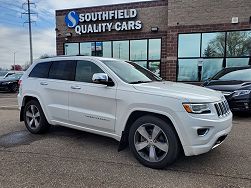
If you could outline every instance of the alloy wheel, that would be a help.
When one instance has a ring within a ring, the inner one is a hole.
[[[150,162],[158,162],[162,160],[167,154],[169,149],[169,145],[167,137],[163,130],[158,126],[153,124],[148,123],[140,126],[136,131],[134,135],[134,145],[137,152],[141,157]]]
[[[26,113],[26,121],[28,125],[31,129],[35,129],[39,127],[38,126],[40,125],[41,116],[40,118],[40,113],[38,109],[35,105],[31,105],[27,108]]]

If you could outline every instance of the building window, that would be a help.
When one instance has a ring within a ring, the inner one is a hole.
[[[241,31],[219,32],[202,33],[184,34],[179,34],[178,49],[178,70],[177,81],[203,81],[211,77],[223,68],[227,67],[251,65],[251,30],[247,31]]]
[[[179,41],[178,45],[179,47],[178,51],[179,57],[200,57],[200,45],[201,35],[199,34],[180,34],[179,37]]]
[[[160,60],[161,58],[161,39],[149,39],[149,50],[148,52],[149,60]]]
[[[113,41],[113,57],[116,58],[120,59],[129,60],[129,41]]]
[[[85,43],[80,43],[80,55],[89,56],[95,56],[95,42],[83,42]]]
[[[64,50],[65,48],[65,55],[78,55],[79,53],[79,43],[65,43],[64,48],[65,46]]]
[[[131,61],[142,60],[147,60],[147,40],[131,40],[130,43],[130,59]]]
[[[112,56],[112,42],[110,41],[108,42],[102,42],[103,46],[103,48],[102,51],[103,49],[102,57],[106,57],[111,58]]]
[[[160,76],[161,48],[161,39],[160,38],[156,39],[142,39],[136,40],[114,41],[93,42],[73,43],[65,43],[65,54],[68,55],[78,55],[78,54],[86,56],[95,56],[106,57],[110,58],[111,57],[119,59],[129,60],[135,62],[140,65],[150,70],[156,74],[156,75]]]
[[[218,32],[216,33],[202,33],[202,50],[201,48],[202,57],[224,57],[225,45],[225,33],[223,32]]]
[[[227,43],[226,47],[227,57],[242,57],[251,56],[251,31],[233,31],[227,33]]]

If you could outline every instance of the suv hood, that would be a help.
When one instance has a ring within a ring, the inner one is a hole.
[[[204,88],[205,87],[216,90],[223,91],[227,91],[231,92],[236,90],[245,89],[251,89],[251,80],[250,82],[240,81],[234,81],[236,80],[230,81],[213,80],[207,82],[204,84]]]
[[[179,99],[185,102],[215,102],[221,100],[223,96],[221,92],[216,91],[198,86],[187,84],[173,82],[167,81],[163,81],[161,82],[153,82],[138,84],[134,84],[133,86],[136,90],[144,92],[150,94],[166,96],[174,98]]]

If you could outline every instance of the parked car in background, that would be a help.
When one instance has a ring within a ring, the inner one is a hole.
[[[25,72],[23,71],[0,71],[0,79],[6,78],[7,77],[13,74],[22,74]]]
[[[7,75],[8,71],[0,71],[0,79],[2,79]]]
[[[18,83],[23,74],[23,72],[17,72],[19,73],[10,74],[12,75],[7,75],[7,77],[0,79],[0,90],[8,91],[10,92],[14,92],[14,93],[18,91],[19,87]]]
[[[244,67],[236,67],[226,68],[217,73],[217,74],[203,83],[203,86],[209,88],[220,91],[223,93],[229,104],[231,111],[251,112],[251,66],[246,66]]]
[[[111,137],[120,141],[119,150],[125,148],[128,144],[135,157],[144,165],[153,168],[163,168],[176,160],[180,152],[184,151],[186,156],[198,155],[207,152],[221,144],[232,129],[232,115],[225,98],[221,93],[203,87],[165,81],[148,70],[134,63],[110,58],[79,56],[57,57],[35,61],[22,77],[20,81],[20,87],[18,97],[18,101],[20,112],[20,120],[24,122],[27,128],[31,133],[36,134],[47,131],[50,125],[59,125]]]

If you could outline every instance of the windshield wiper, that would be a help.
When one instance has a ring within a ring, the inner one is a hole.
[[[133,82],[128,82],[131,84],[137,84],[144,83],[153,82],[151,81],[135,81]]]

